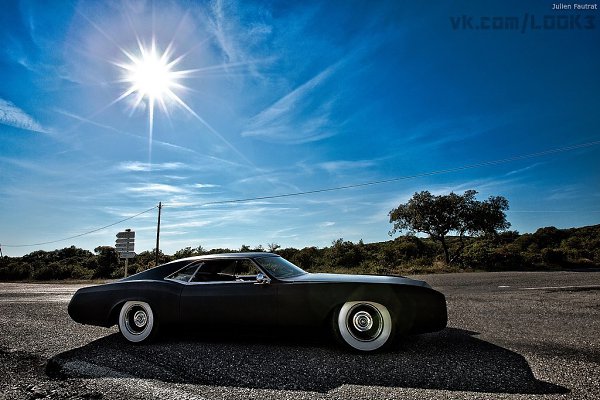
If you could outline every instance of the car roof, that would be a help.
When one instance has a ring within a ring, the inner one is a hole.
[[[242,252],[238,253],[224,253],[210,254],[198,256],[189,257],[180,259],[173,261],[193,261],[197,260],[220,259],[228,259],[251,258],[274,257],[281,257],[277,254],[264,252]]]

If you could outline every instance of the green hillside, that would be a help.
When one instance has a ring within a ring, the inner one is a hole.
[[[288,248],[282,249],[276,244],[268,244],[268,250],[276,252],[306,270],[312,272],[398,274],[473,271],[542,270],[600,267],[600,225],[579,228],[561,229],[551,227],[541,228],[532,234],[519,234],[515,232],[506,232],[496,236],[468,237],[464,240],[464,249],[459,260],[450,265],[445,264],[440,242],[414,236],[402,236],[390,241],[375,243],[352,242],[341,239],[335,240],[331,246],[323,248],[309,247],[301,249]],[[123,261],[119,261],[115,249],[107,246],[98,247],[92,252],[71,246],[67,248],[50,251],[36,251],[21,257],[3,257],[0,261],[0,281],[32,280],[101,279],[123,277]],[[214,253],[244,251],[266,251],[261,245],[256,248],[244,246],[240,249],[215,249],[208,251],[199,246],[181,249],[173,255],[160,254],[160,263],[189,256]],[[129,273],[140,271],[154,266],[155,254],[150,251],[143,251],[130,261]],[[459,246],[458,238],[448,237],[450,248]]]

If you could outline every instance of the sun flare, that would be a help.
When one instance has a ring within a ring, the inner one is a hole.
[[[127,62],[120,62],[114,64],[122,69],[122,77],[119,81],[128,85],[126,89],[113,103],[120,101],[130,96],[134,96],[132,111],[139,108],[146,109],[148,116],[149,151],[149,158],[151,154],[151,150],[154,125],[155,107],[157,103],[164,113],[168,115],[169,111],[167,107],[169,103],[191,111],[190,107],[174,92],[178,89],[186,89],[178,80],[186,77],[194,70],[174,70],[175,66],[182,60],[183,55],[173,59],[171,44],[162,54],[157,48],[155,40],[152,40],[151,46],[146,47],[138,39],[138,53],[134,54],[121,48],[122,53],[127,57]]]
[[[145,99],[148,103],[150,118],[153,118],[154,110],[154,106],[157,101],[165,113],[167,112],[166,101],[171,100],[181,104],[182,100],[173,92],[178,88],[184,88],[178,81],[184,76],[187,71],[177,71],[173,69],[182,57],[172,59],[171,56],[170,48],[161,53],[157,49],[155,42],[153,41],[151,47],[146,47],[139,43],[139,53],[136,55],[129,52],[124,52],[128,59],[128,63],[118,63],[117,65],[123,69],[123,76],[121,81],[128,84],[128,88],[118,99],[122,99],[131,95],[135,96],[134,108],[137,108]]]
[[[145,52],[139,59],[135,59],[132,64],[127,79],[131,84],[134,91],[139,92],[141,96],[145,96],[156,99],[161,98],[167,94],[176,83],[174,75],[169,65],[163,57],[159,57],[154,49],[149,52]]]
[[[154,127],[155,108],[157,104],[170,120],[169,107],[179,108],[186,111],[202,124],[207,130],[217,137],[243,159],[251,164],[244,155],[240,152],[183,100],[179,96],[177,92],[189,90],[189,87],[181,83],[183,79],[196,77],[199,72],[208,69],[174,69],[184,58],[187,53],[174,57],[172,41],[163,52],[159,51],[154,36],[150,46],[145,46],[138,36],[137,41],[138,48],[136,53],[119,46],[120,50],[127,60],[112,63],[121,69],[121,78],[117,81],[126,85],[126,89],[110,105],[117,103],[131,96],[134,100],[131,104],[131,113],[138,109],[148,114],[148,155],[149,163],[151,162]]]

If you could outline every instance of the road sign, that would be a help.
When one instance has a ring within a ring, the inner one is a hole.
[[[135,237],[135,231],[127,230],[122,232],[117,233],[116,237],[115,248],[118,253],[120,258],[124,258],[126,259],[135,257],[134,247]]]
[[[119,257],[122,258],[128,259],[133,258],[136,256],[136,253],[132,251],[130,252],[119,252]]]
[[[116,237],[120,239],[134,239],[135,237],[135,231],[123,231],[125,232],[121,232],[117,233]]]

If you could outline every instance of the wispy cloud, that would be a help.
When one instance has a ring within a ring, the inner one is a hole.
[[[204,220],[200,221],[198,220],[196,221],[186,221],[178,223],[166,224],[162,228],[169,229],[191,228],[195,228],[207,226],[211,225],[214,222],[209,220]]]
[[[222,169],[224,165],[231,168],[231,169],[248,168],[248,164],[243,164],[230,160],[206,154],[201,154],[190,148],[154,139],[153,140],[153,145],[157,145],[169,150],[194,154],[197,157],[202,157],[210,162],[200,164],[198,162],[193,168],[189,166],[187,167],[195,170],[210,169]],[[147,143],[148,138],[104,124],[98,122],[93,120],[64,110],[56,109],[56,112],[76,120],[84,124],[90,124],[106,130],[111,131],[120,135],[124,135]],[[148,163],[135,161],[127,163],[135,163],[140,166],[144,164],[148,165]],[[70,129],[74,131],[77,126]],[[173,165],[176,163],[165,163]]]
[[[12,158],[4,157],[0,156],[0,164],[3,163],[9,164],[14,167],[38,174],[47,175],[58,175],[62,174],[51,169],[48,165],[43,165],[39,163],[27,160],[16,158]]]
[[[180,162],[154,163],[145,163],[137,161],[126,161],[128,162],[123,162],[118,165],[117,169],[122,171],[137,172],[159,171],[174,170],[179,170],[187,168],[187,166]]]
[[[539,162],[528,166],[518,169],[513,170],[505,174],[505,176],[520,175],[525,172],[535,168],[545,163]]]
[[[452,192],[459,193],[469,190],[475,190],[479,193],[478,197],[483,197],[488,195],[503,195],[522,188],[524,184],[520,183],[520,179],[517,177],[494,178],[496,177],[483,177],[469,180],[459,181],[455,183],[447,184],[442,184],[432,185],[429,190],[433,195],[445,195]]]
[[[236,2],[224,0],[215,0],[210,3],[208,22],[206,28],[213,37],[223,56],[224,62],[223,67],[227,72],[232,67],[239,68],[247,68],[252,75],[256,77],[260,76],[256,64],[263,61],[255,57],[252,49],[272,33],[272,27],[264,21],[252,18],[250,22],[246,21],[242,21],[244,18],[243,11],[238,7]],[[249,10],[252,8],[247,5],[245,9]]]
[[[583,196],[585,189],[583,185],[575,184],[562,186],[551,190],[546,194],[546,200],[557,201],[572,200]]]
[[[409,131],[405,139],[416,144],[428,147],[443,147],[451,144],[470,140],[486,133],[506,123],[498,116],[465,115],[447,119],[440,119],[428,121],[419,124]]]
[[[332,221],[327,221],[320,224],[319,225],[320,228],[325,228],[330,227],[335,225],[336,223]]]
[[[48,133],[48,130],[46,129],[32,117],[11,102],[0,98],[0,124],[11,126],[22,129],[43,133]]]
[[[366,160],[350,161],[341,160],[337,161],[332,161],[320,163],[316,166],[330,173],[335,173],[344,172],[350,170],[363,169],[370,168],[377,165],[375,161],[371,160]]]
[[[142,195],[172,194],[176,194],[185,193],[185,189],[170,185],[157,183],[152,183],[129,188],[128,191]]]
[[[285,95],[250,119],[248,126],[241,134],[242,136],[260,138],[267,141],[295,143],[306,143],[321,140],[337,134],[331,121],[331,113],[334,101],[330,99],[322,102],[322,96],[316,96],[315,91],[336,71],[340,64],[339,62],[326,68],[310,79]]]
[[[116,128],[106,124],[100,123],[89,118],[84,117],[64,110],[56,109],[55,112],[76,120],[84,124],[90,124],[100,128],[108,130],[121,135],[125,135],[146,142],[148,138],[135,134]],[[174,144],[156,140],[153,140],[153,144],[162,146],[169,149],[181,151],[189,153],[196,153],[194,150]],[[79,127],[77,125],[70,129],[74,130]]]

